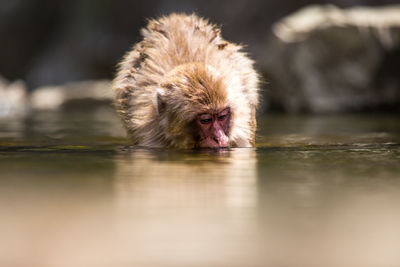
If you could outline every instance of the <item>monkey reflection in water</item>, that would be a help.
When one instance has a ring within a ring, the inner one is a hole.
[[[239,257],[238,261],[244,266],[249,262],[254,262],[254,254],[248,251],[258,251],[257,233],[257,209],[258,203],[256,153],[254,149],[204,150],[198,152],[191,150],[140,149],[128,146],[127,151],[121,151],[116,161],[116,170],[114,181],[117,221],[115,244],[118,244],[118,254],[139,266],[191,266],[194,262],[199,266],[216,266],[215,262],[225,262],[227,253],[233,253],[235,259]]]
[[[195,15],[173,14],[156,20],[150,20],[146,28],[142,29],[143,40],[135,45],[131,51],[127,53],[119,66],[119,70],[113,82],[113,89],[116,94],[116,105],[130,138],[135,145],[150,147],[191,148],[248,147],[253,146],[255,141],[256,121],[255,115],[258,104],[258,90],[259,78],[253,66],[253,61],[241,50],[242,46],[228,42],[222,38],[218,27]]]
[[[156,150],[141,149],[130,147],[120,151],[120,157],[117,161],[115,179],[118,197],[122,202],[147,206],[143,203],[150,203],[161,205],[172,202],[178,205],[191,206],[190,200],[202,205],[208,205],[210,201],[213,207],[252,208],[257,204],[257,180],[256,151],[252,149],[235,149],[214,151],[210,150],[210,153],[189,151],[185,152]]]

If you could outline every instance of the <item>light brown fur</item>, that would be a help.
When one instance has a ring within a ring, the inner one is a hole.
[[[173,14],[157,20],[150,20],[148,26],[141,31],[144,39],[135,45],[132,51],[126,54],[119,66],[119,71],[113,83],[113,88],[116,93],[116,103],[117,109],[123,120],[129,135],[134,144],[153,147],[169,147],[188,148],[195,147],[196,141],[193,136],[191,123],[198,113],[215,110],[230,106],[232,115],[229,136],[230,146],[246,147],[254,145],[256,125],[255,114],[258,103],[258,76],[253,67],[253,61],[248,58],[245,53],[240,51],[242,47],[221,39],[220,29],[195,15]]]

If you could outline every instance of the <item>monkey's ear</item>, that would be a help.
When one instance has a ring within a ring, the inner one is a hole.
[[[165,110],[165,99],[164,101],[165,91],[161,88],[157,88],[155,92],[155,94],[153,98],[154,107],[155,107],[157,114],[160,114],[164,112]]]

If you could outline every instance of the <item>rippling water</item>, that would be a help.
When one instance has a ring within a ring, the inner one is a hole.
[[[400,123],[398,115],[370,115],[302,116],[272,115],[259,118],[258,147],[208,151],[145,149],[130,147],[124,137],[124,132],[112,109],[103,106],[78,110],[72,109],[56,112],[37,112],[28,118],[0,120],[0,266],[230,266],[400,266]]]

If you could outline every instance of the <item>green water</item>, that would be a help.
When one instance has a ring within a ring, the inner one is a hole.
[[[256,148],[242,148],[214,151],[186,151],[131,148],[125,139],[123,129],[111,108],[100,106],[83,110],[71,109],[63,111],[37,112],[26,118],[0,119],[0,266],[225,266],[400,266],[400,121],[398,115],[354,115],[308,116],[270,115],[259,118],[258,144]]]

